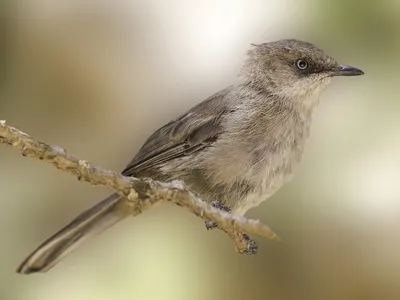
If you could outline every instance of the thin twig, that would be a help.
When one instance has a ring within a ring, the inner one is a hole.
[[[77,176],[79,180],[83,180],[88,182],[93,185],[105,186],[123,196],[127,199],[132,214],[137,215],[150,208],[155,204],[160,202],[173,203],[190,211],[205,220],[213,222],[218,225],[218,228],[227,233],[235,242],[238,253],[249,253],[249,251],[255,244],[245,233],[258,235],[276,241],[280,238],[265,225],[258,220],[248,219],[231,214],[215,208],[208,203],[200,199],[200,197],[185,187],[183,182],[179,181],[175,181],[168,183],[159,182],[149,179],[140,179],[132,177],[126,177],[118,173],[98,167],[89,163],[85,160],[78,159],[68,154],[65,149],[59,147],[46,144],[36,140],[15,128],[8,126],[5,121],[0,121],[0,143],[4,143],[19,149],[24,156],[36,158],[52,164],[60,170]]]

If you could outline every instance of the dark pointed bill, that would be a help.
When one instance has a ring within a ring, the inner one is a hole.
[[[358,68],[346,65],[340,65],[332,71],[332,76],[353,76],[364,75],[364,72]]]

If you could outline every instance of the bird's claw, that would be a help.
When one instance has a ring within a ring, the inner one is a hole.
[[[213,207],[229,213],[231,212],[231,208],[229,206],[225,205],[219,201],[212,201],[211,204]],[[210,230],[215,228],[219,226],[213,222],[209,221],[205,221],[205,225],[207,230]]]
[[[211,205],[214,207],[221,210],[229,213],[231,212],[231,208],[228,206],[224,204],[219,201],[213,201],[212,200]]]
[[[243,236],[244,239],[247,243],[247,251],[243,254],[251,255],[256,254],[258,251],[258,246],[255,241],[251,239],[249,235],[244,233]]]
[[[207,230],[210,230],[215,228],[219,226],[213,222],[209,221],[205,221],[205,225]]]

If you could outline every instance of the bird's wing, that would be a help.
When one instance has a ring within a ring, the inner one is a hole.
[[[208,146],[214,142],[222,131],[221,119],[229,110],[226,105],[225,98],[228,88],[212,96],[191,109],[186,113],[162,127],[152,134],[139,151],[138,153],[122,173],[124,176],[137,176],[138,173],[164,163],[170,160],[187,155]]]

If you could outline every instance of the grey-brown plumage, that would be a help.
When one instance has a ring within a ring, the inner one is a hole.
[[[334,59],[312,44],[296,40],[283,40],[254,46],[248,53],[248,58],[241,71],[238,81],[233,85],[212,96],[158,130],[148,139],[135,157],[122,173],[127,176],[148,177],[161,181],[182,180],[192,189],[202,195],[205,201],[218,201],[229,206],[234,214],[243,215],[247,210],[260,204],[278,190],[293,174],[295,167],[300,160],[309,131],[312,112],[317,104],[320,93],[327,85],[333,76],[342,75],[363,75],[362,71],[352,67],[339,65]],[[63,229],[47,240],[24,261],[17,272],[28,273],[48,270],[69,253],[81,242],[92,235],[102,231],[128,215],[128,210],[124,211],[122,198],[114,194],[79,216]]]

